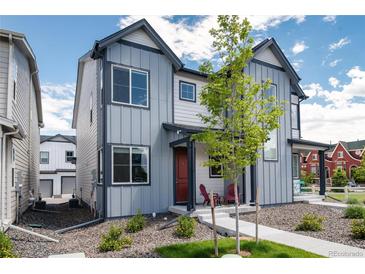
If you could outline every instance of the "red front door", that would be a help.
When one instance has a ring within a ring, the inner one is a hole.
[[[176,193],[176,203],[186,203],[188,199],[188,168],[187,153],[187,149],[184,147],[177,147],[179,148],[175,148],[175,152],[176,176],[175,181],[176,179],[176,185],[175,189]]]

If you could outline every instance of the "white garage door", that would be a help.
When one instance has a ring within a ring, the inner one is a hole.
[[[44,198],[52,197],[53,193],[53,180],[49,179],[40,180],[40,188],[39,192],[41,193],[41,197]]]
[[[61,188],[62,194],[73,194],[74,190],[76,186],[76,179],[73,175],[73,177],[62,177],[61,182]]]

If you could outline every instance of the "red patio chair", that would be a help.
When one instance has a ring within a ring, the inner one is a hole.
[[[228,203],[233,202],[233,203],[235,202],[234,185],[235,184],[229,184],[227,188],[227,192],[225,196],[225,201]],[[238,188],[238,194],[239,192],[239,186]]]
[[[200,195],[202,195],[204,199],[203,205],[208,205],[210,204],[210,200],[209,195],[206,190],[205,186],[202,184],[201,183],[199,187],[200,191]],[[217,205],[220,203],[220,198],[218,194],[219,193],[213,193],[214,204]]]

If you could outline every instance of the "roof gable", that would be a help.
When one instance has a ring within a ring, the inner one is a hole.
[[[280,62],[277,58],[273,53],[270,47],[269,47],[264,50],[258,53],[255,57],[255,59],[268,63],[272,64],[279,67],[283,67],[282,66]]]
[[[68,135],[56,134],[58,135],[49,136],[45,135],[41,135],[40,138],[40,143],[43,143],[47,141],[50,142],[67,142],[71,143],[76,144],[76,137],[74,136]]]
[[[156,44],[142,28],[141,29],[137,29],[137,30],[129,34],[122,38],[123,40],[144,45],[152,48],[159,49],[159,48]]]
[[[125,40],[125,38],[130,39],[134,36],[136,31],[143,30],[148,37],[162,52],[172,63],[175,69],[175,70],[179,70],[184,65],[181,61],[169,47],[152,27],[145,19],[142,19],[109,36],[101,40],[95,42],[91,55],[92,58],[97,58],[100,56],[100,52],[108,46],[115,42],[120,41],[121,39]]]

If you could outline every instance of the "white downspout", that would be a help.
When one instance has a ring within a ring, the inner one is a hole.
[[[6,161],[7,151],[6,142],[7,136],[13,135],[18,133],[19,129],[17,128],[16,130],[11,132],[3,133],[2,144],[2,146],[1,173],[0,183],[1,187],[1,196],[2,194],[1,201],[1,223],[3,226],[5,219],[5,211],[4,213],[5,205],[5,189],[4,184],[6,183],[5,176],[7,170],[6,169]],[[10,189],[9,189],[7,194],[10,195]]]

